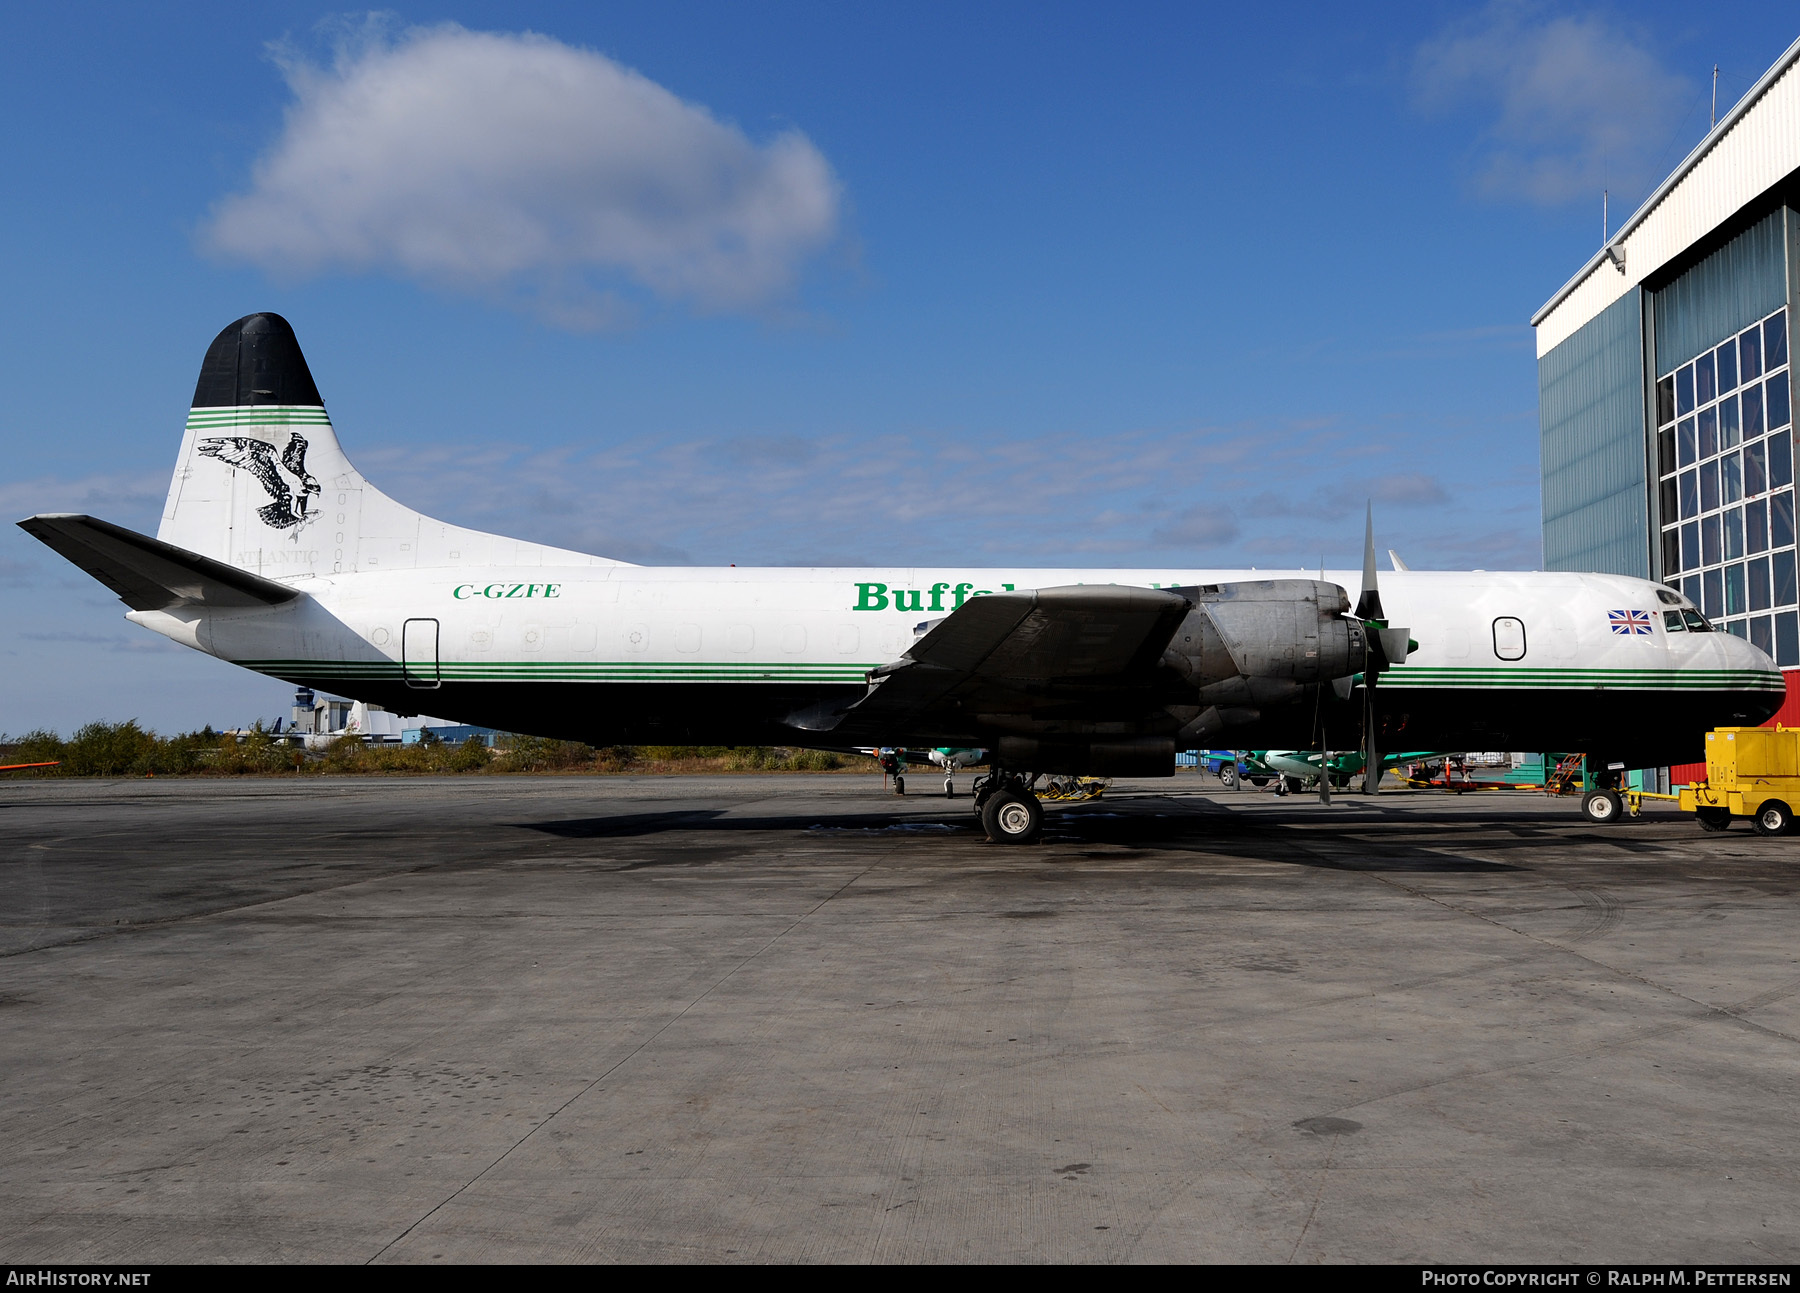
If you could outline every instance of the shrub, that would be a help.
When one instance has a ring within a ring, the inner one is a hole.
[[[597,751],[584,743],[512,734],[503,738],[504,743],[492,761],[495,770],[511,772],[537,772],[565,770],[593,763]]]
[[[364,765],[368,747],[360,737],[346,735],[334,739],[326,748],[316,766],[319,771],[329,773],[354,773],[366,770]]]
[[[209,764],[210,770],[223,774],[240,775],[283,771],[293,767],[287,746],[275,740],[264,730],[259,722],[243,736],[223,735],[217,738]]]
[[[461,773],[485,770],[493,760],[492,752],[479,737],[471,736],[460,745],[443,748],[446,752],[439,757],[444,770],[455,773]]]
[[[134,719],[115,724],[97,722],[84,725],[64,744],[62,773],[73,776],[116,776],[150,771],[158,738],[140,727]]]
[[[4,748],[4,757],[0,757],[0,763],[34,763],[63,761],[66,754],[66,745],[55,732],[40,729],[29,732],[18,738],[0,738],[0,748]],[[60,768],[45,768],[6,774],[11,777],[28,776],[49,776],[68,775]]]
[[[844,766],[843,758],[838,754],[826,751],[802,749],[791,752],[787,765],[794,770],[805,771],[832,771]]]

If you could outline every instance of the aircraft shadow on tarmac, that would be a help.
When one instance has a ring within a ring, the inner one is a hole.
[[[1189,854],[1224,854],[1283,864],[1334,869],[1418,872],[1513,872],[1525,868],[1457,852],[1473,826],[1492,831],[1480,844],[1482,852],[1542,848],[1546,835],[1535,828],[1517,832],[1475,814],[1449,822],[1365,815],[1342,819],[1339,830],[1324,837],[1306,813],[1239,815],[1213,807],[1173,813],[1122,805],[1118,808],[1062,810],[1047,815],[1043,844],[1018,851],[1021,862],[1073,847],[1085,858],[1114,858],[1156,851]],[[789,834],[799,839],[918,836],[932,845],[975,844],[1009,855],[1014,851],[987,844],[967,807],[929,816],[902,813],[730,815],[724,809],[700,809],[514,823],[515,827],[571,840],[627,839],[691,832],[701,837],[720,834]],[[1342,832],[1380,835],[1375,839],[1345,839]],[[1570,826],[1566,815],[1543,826]],[[1632,845],[1632,851],[1657,851],[1654,846]]]

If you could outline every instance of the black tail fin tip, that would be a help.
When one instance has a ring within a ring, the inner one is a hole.
[[[254,313],[234,322],[219,333],[206,352],[192,405],[205,408],[268,405],[324,407],[291,325],[281,316],[271,313]]]

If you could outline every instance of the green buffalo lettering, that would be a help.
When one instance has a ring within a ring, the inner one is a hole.
[[[883,582],[856,582],[858,596],[854,611],[881,611],[889,609],[911,613],[925,610],[942,613],[945,609],[944,598],[947,593],[952,599],[951,610],[960,609],[970,598],[991,594],[993,590],[977,589],[972,583],[964,582],[953,585],[942,581],[932,584],[928,590],[912,589],[891,589]],[[1008,591],[1015,591],[1015,584],[1004,582],[1000,587]]]

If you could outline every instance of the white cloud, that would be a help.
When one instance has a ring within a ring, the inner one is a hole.
[[[286,276],[338,269],[396,273],[434,286],[519,299],[559,325],[603,326],[630,312],[633,291],[710,310],[755,309],[790,292],[804,260],[836,236],[840,187],[822,153],[796,129],[761,142],[606,56],[540,35],[474,32],[449,23],[387,38],[376,32],[341,50],[330,68],[285,59],[283,69],[294,95],[281,136],[255,166],[251,188],[218,202],[202,234],[212,251]]]
[[[1525,5],[1500,2],[1421,46],[1416,57],[1414,86],[1422,107],[1445,110],[1475,102],[1496,113],[1477,150],[1475,186],[1487,196],[1549,205],[1596,198],[1603,187],[1628,200],[1641,194],[1673,160],[1665,156],[1674,130],[1696,102],[1697,85],[1666,68],[1640,35],[1599,15],[1540,17]]]

